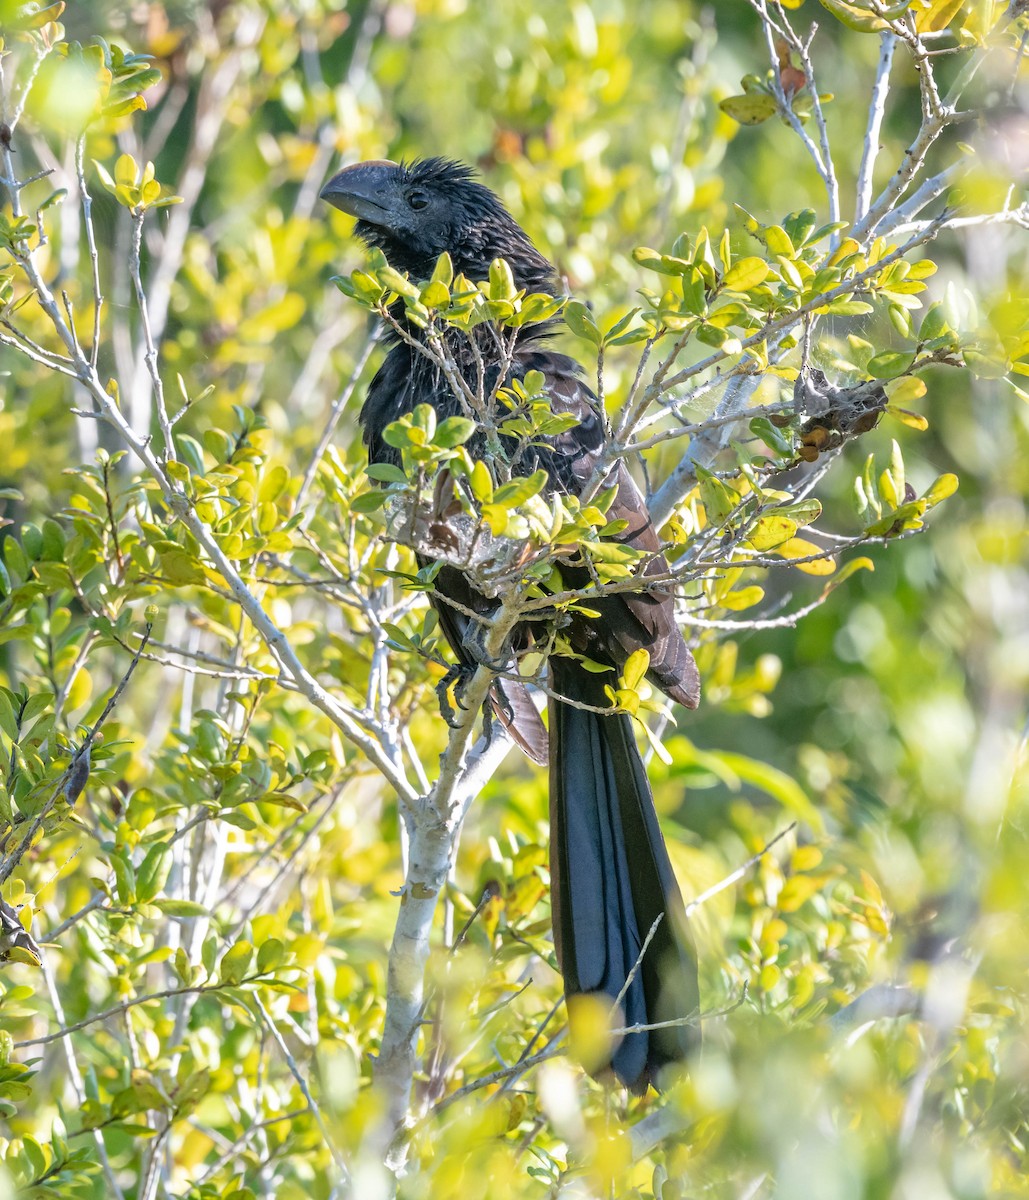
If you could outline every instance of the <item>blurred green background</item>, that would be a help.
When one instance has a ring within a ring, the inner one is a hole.
[[[952,470],[962,483],[921,536],[871,550],[875,572],[858,572],[800,624],[700,644],[706,699],[666,737],[673,764],[650,766],[685,891],[708,888],[799,815],[801,827],[741,882],[698,913],[707,1008],[745,1003],[711,1026],[705,1060],[670,1097],[688,1115],[687,1131],[630,1167],[617,1109],[595,1086],[555,1068],[491,1106],[471,1100],[430,1112],[416,1128],[405,1194],[508,1196],[551,1195],[571,1147],[589,1162],[596,1195],[864,1198],[1024,1196],[1029,1132],[1025,737],[1029,615],[1025,532],[1029,471],[1029,408],[1009,382],[941,366],[926,374],[925,433],[890,420],[846,450],[819,487],[829,529],[857,532],[852,486],[869,452],[884,466],[896,437],[917,488]],[[316,200],[323,181],[342,161],[447,154],[472,163],[605,324],[629,310],[647,279],[630,252],[705,226],[750,253],[737,205],[766,223],[808,206],[826,220],[823,186],[798,140],[780,120],[742,129],[717,104],[769,65],[759,22],[748,4],[663,0],[480,4],[457,1],[70,3],[62,18],[68,42],[106,41],[153,58],[163,78],[146,93],[147,110],[95,124],[85,145],[106,307],[100,374],[114,377],[137,429],[153,418],[134,354],[128,218],[88,165],[132,154],[186,201],[148,216],[143,278],[168,281],[161,368],[174,408],[182,386],[196,401],[178,429],[198,439],[255,420],[254,453],[288,468],[294,496],[330,410],[368,338],[366,317],[328,282],[363,261],[348,219]],[[315,1013],[296,1052],[310,1069],[331,1130],[373,1196],[383,1187],[371,1070],[400,862],[396,798],[295,696],[272,690],[241,734],[253,753],[304,764],[306,805],[343,789],[329,817],[247,804],[252,824],[224,835],[214,926],[224,932],[245,914],[254,853],[288,865],[300,838],[304,856],[294,891],[262,893],[247,934],[282,939]],[[108,1140],[125,1196],[331,1196],[335,1171],[310,1112],[247,1141],[248,1125],[305,1104],[280,1058],[272,1071],[254,1013],[205,998],[182,1027],[148,1007],[133,1062],[124,1028],[80,1047],[106,1109],[136,1069],[181,1081],[181,1057],[210,1074],[199,1110],[169,1117],[161,1190],[145,1192],[143,1140],[114,1129]],[[36,894],[40,938],[89,901],[132,794],[145,793],[164,829],[183,824],[205,799],[203,773],[229,756],[228,741],[204,758],[202,712],[226,713],[226,686],[147,663],[121,705],[84,828],[66,827],[17,873],[11,903]],[[65,379],[4,349],[0,353],[0,484],[7,536],[64,510],[98,448],[118,449],[112,431],[70,413],[83,398]],[[45,271],[77,300],[88,295],[88,267],[74,187],[74,134],[93,97],[71,54],[44,62],[14,146],[21,176],[47,166],[72,195],[51,213]],[[545,880],[546,779],[512,755],[469,817],[450,899],[460,925],[488,878]],[[1026,324],[1026,231],[994,224],[944,236],[927,251],[941,266],[929,287],[967,328]],[[789,13],[799,29],[820,24],[812,49],[848,219],[880,44],[808,0]],[[1026,91],[1005,60],[978,80],[967,102],[988,115],[946,134],[928,161],[930,172],[964,153],[971,174],[952,199],[989,207],[1025,169]],[[139,991],[159,985],[138,954],[172,944],[157,913],[84,921],[51,957],[70,1021],[118,1002],[110,963]],[[469,962],[436,980],[457,1014],[483,1013],[527,962],[505,929],[546,945],[543,885],[526,908],[476,932]],[[267,601],[314,669],[348,687],[367,670],[366,630],[318,600],[279,593]],[[158,602],[164,641],[232,648],[230,605],[162,581],[124,589],[116,603]],[[834,1034],[827,1018],[869,985],[911,982],[946,1012],[938,1021],[884,1021],[859,1038]],[[516,1056],[559,989],[553,975],[468,1048],[455,1087]],[[919,124],[918,78],[909,57],[898,48],[876,182],[885,183]],[[0,643],[0,683],[46,688],[46,623],[57,600],[42,594],[29,611],[40,637]],[[392,667],[425,763],[444,745],[427,673],[395,656]],[[8,1116],[8,1137],[46,1139],[66,1084],[52,1045],[29,1101]],[[62,717],[67,734],[93,714],[128,660],[101,642],[89,692]],[[364,461],[355,423],[360,387],[334,437],[343,474],[356,488]],[[795,606],[819,594],[823,581],[785,570],[768,580],[768,594]],[[827,369],[847,350],[852,318],[825,318],[813,354]],[[37,993],[10,1025],[14,1038],[33,1036],[47,1001],[24,963],[9,978]],[[345,539],[345,508],[316,488],[317,535]],[[637,361],[632,346],[607,357],[607,395],[624,397]],[[103,1176],[63,1182],[67,1196],[107,1196]],[[683,453],[678,441],[647,462],[657,484]],[[859,332],[881,350],[899,336],[878,318]],[[935,60],[944,83],[961,69],[961,54]],[[153,833],[142,820],[128,844],[142,851]],[[958,23],[1004,6],[964,5]],[[126,459],[116,470],[123,487],[136,467]],[[566,343],[592,371],[583,342]],[[0,25],[25,7],[3,4]]]

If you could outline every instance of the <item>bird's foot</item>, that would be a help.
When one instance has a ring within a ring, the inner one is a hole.
[[[450,728],[457,728],[461,723],[458,719],[459,710],[464,712],[463,693],[476,669],[460,664],[454,664],[435,687],[442,717]]]
[[[467,712],[467,706],[463,703],[465,690],[477,668],[465,665],[458,664],[451,667],[435,688],[439,703],[441,715],[451,729],[458,728],[464,723],[459,720],[459,712]],[[493,735],[493,718],[491,702],[487,701],[482,707],[483,723],[482,733],[487,746],[491,744]],[[503,703],[509,710],[509,704],[504,696]]]
[[[462,636],[462,648],[475,663],[499,674],[511,671],[515,665],[507,646],[504,647],[503,657],[494,657],[489,654],[486,647],[486,640],[489,631],[486,626],[471,622]]]

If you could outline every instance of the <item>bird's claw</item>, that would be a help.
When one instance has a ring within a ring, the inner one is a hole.
[[[469,625],[462,638],[462,648],[475,663],[499,674],[512,671],[514,664],[509,654],[502,658],[493,657],[487,652],[485,641],[487,631],[485,627]]]
[[[462,701],[463,692],[474,670],[462,664],[452,665],[435,688],[439,703],[441,715],[450,728],[457,728],[460,723],[458,719],[458,710],[465,711],[465,706]],[[450,701],[453,694],[453,703]]]
[[[464,690],[474,674],[476,668],[462,664],[454,664],[435,687],[439,703],[441,715],[451,729],[459,728],[462,723],[458,719],[458,712],[466,712],[467,708],[463,701]],[[488,700],[483,706],[483,736],[487,746],[491,744],[493,735],[493,726],[491,706]],[[497,688],[498,694],[502,696],[505,709],[510,707],[501,690]]]

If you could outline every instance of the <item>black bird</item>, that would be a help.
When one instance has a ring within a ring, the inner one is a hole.
[[[696,955],[628,714],[606,715],[553,700],[549,735],[552,899],[555,942],[567,996],[598,992],[617,998],[638,961],[645,937],[659,916],[664,916],[622,1003],[626,1024],[647,1024],[693,1016],[699,1008]],[[496,197],[464,164],[432,157],[405,165],[376,160],[343,168],[324,188],[322,198],[358,219],[355,232],[367,245],[381,248],[389,265],[416,280],[428,280],[440,254],[448,251],[455,271],[475,281],[487,278],[492,259],[505,258],[519,289],[558,295],[558,276]],[[674,700],[693,708],[700,698],[696,663],[675,624],[672,594],[656,589],[591,599],[597,618],[575,615],[562,631],[575,652],[619,670],[633,651],[644,647],[650,654],[648,678]],[[598,402],[574,361],[545,345],[553,326],[536,325],[520,331],[506,383],[536,369],[545,375],[551,409],[579,418],[574,428],[547,441],[517,463],[517,474],[546,469],[552,491],[576,493],[590,476],[605,444]],[[360,417],[371,462],[397,462],[397,452],[382,439],[387,425],[426,402],[443,418],[465,409],[434,364],[403,340],[396,339],[370,386]],[[686,1025],[625,1036],[610,1063],[619,1079],[635,1091],[644,1092],[659,1068],[699,1044],[699,1026]],[[608,518],[629,523],[619,539],[649,554],[643,575],[667,570],[643,496],[621,462],[607,478],[618,490]],[[553,654],[547,667],[552,692],[591,707],[608,708],[603,686],[614,676],[588,672],[576,658]],[[506,685],[493,704],[524,749],[539,761],[547,734],[523,691]],[[493,605],[455,568],[447,566],[435,577],[436,592],[487,616]],[[473,664],[468,618],[444,602],[436,602],[442,629],[461,663]],[[477,364],[465,334],[448,331],[448,346],[472,387],[477,383]],[[478,347],[490,365],[485,388],[492,389],[500,369],[495,339],[481,338]],[[565,586],[584,587],[590,579],[587,568],[561,566]],[[398,302],[394,315],[404,322],[403,306]],[[423,336],[414,324],[407,325],[412,337]]]

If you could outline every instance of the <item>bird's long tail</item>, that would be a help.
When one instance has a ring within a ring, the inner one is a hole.
[[[551,704],[550,738],[551,868],[554,935],[567,995],[600,992],[616,999],[639,959],[644,940],[660,913],[664,916],[621,1002],[625,1025],[647,1024],[695,1016],[699,1000],[696,953],[686,925],[683,904],[661,833],[647,776],[627,714],[605,715],[554,700]],[[634,1091],[644,1092],[661,1065],[680,1058],[699,1042],[699,1024],[627,1035],[615,1049],[611,1065],[619,1080]],[[586,672],[575,659],[552,657],[549,663],[551,685],[557,694],[597,708],[607,707],[602,676]]]

